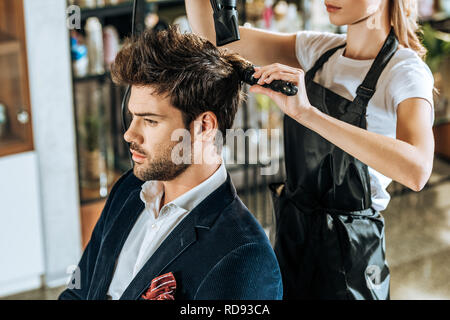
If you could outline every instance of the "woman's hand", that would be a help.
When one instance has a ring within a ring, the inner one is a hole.
[[[303,70],[276,63],[262,67],[255,67],[255,72],[253,76],[255,79],[259,79],[257,85],[253,85],[250,89],[250,92],[264,94],[272,99],[281,109],[287,115],[301,123],[305,123],[308,114],[313,108],[308,99],[305,86],[305,74]],[[298,91],[297,95],[291,96],[287,96],[283,94],[261,86],[266,83],[269,84],[274,80],[281,80],[290,82],[298,87]]]
[[[434,141],[430,115],[430,103],[420,98],[414,98],[408,99],[399,104],[397,112],[397,139],[366,130],[345,122],[319,111],[311,105],[307,97],[303,70],[279,64],[275,64],[257,68],[254,77],[258,79],[260,84],[269,83],[274,80],[282,80],[291,82],[299,88],[296,96],[287,96],[269,89],[256,85],[250,88],[251,92],[264,94],[274,100],[284,113],[367,165],[382,174],[416,191],[420,191],[428,180],[432,169],[434,150]]]

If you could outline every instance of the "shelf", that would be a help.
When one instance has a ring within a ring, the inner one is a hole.
[[[110,74],[108,73],[102,73],[104,74],[100,74],[92,75],[94,74],[84,76],[82,77],[75,77],[74,76],[73,81],[77,83],[80,82],[84,82],[94,80],[98,80],[103,81],[107,78],[110,78]]]
[[[0,55],[4,54],[19,53],[20,51],[20,42],[17,40],[9,36],[2,33],[0,33]]]
[[[184,5],[185,1],[183,0],[159,0],[157,1],[148,1],[147,4],[158,4],[160,8],[163,7],[167,6],[180,5]]]
[[[12,139],[2,142],[0,142],[0,157],[26,152],[32,150],[33,147],[32,142],[16,138],[12,138]]]
[[[91,17],[96,17],[100,18],[107,17],[123,15],[132,13],[133,5],[131,1],[126,3],[122,3],[117,5],[100,7],[94,8],[81,8],[81,19],[84,20]]]
[[[85,20],[90,17],[95,17],[100,18],[118,16],[122,15],[131,14],[133,9],[133,1],[129,1],[121,4],[94,8],[81,8],[81,20]],[[184,0],[161,0],[159,1],[149,1],[144,4],[148,6],[156,4],[161,7],[177,5],[184,5]]]

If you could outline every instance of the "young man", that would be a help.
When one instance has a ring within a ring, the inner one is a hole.
[[[112,68],[113,81],[118,84],[128,84],[132,86],[128,108],[133,120],[124,136],[133,155],[134,167],[120,178],[113,188],[72,280],[73,289],[67,289],[60,295],[61,299],[282,299],[281,275],[276,258],[264,231],[239,198],[220,155],[220,141],[217,137],[231,127],[241,98],[239,71],[248,64],[235,54],[220,51],[206,40],[192,34],[181,34],[176,27],[162,32],[145,31],[139,38],[129,41],[119,53]]]

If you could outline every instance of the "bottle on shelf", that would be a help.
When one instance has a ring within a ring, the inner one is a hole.
[[[432,16],[435,12],[434,13],[435,5],[435,1],[433,0],[419,0],[418,3],[418,11],[419,17],[424,18],[428,18]]]
[[[111,26],[106,26],[103,31],[104,54],[104,62],[105,68],[109,71],[111,65],[114,61],[117,54],[119,50],[119,36],[117,31],[115,27]]]
[[[108,151],[110,147],[108,142],[109,128],[108,120],[110,116],[109,111],[105,106],[106,85],[92,80],[77,84],[75,91],[77,104],[76,113],[77,121],[79,125],[77,132],[78,137],[78,151],[80,156],[79,169],[80,174],[81,200],[87,200],[107,196],[108,183],[111,183],[109,168],[108,167]]]
[[[283,32],[290,33],[296,32],[300,30],[302,26],[302,20],[298,12],[297,5],[293,3],[289,4],[285,1],[279,1],[274,9],[275,17],[275,24],[274,29],[278,32]]]
[[[269,29],[268,30],[272,29],[273,25],[274,16],[273,5],[274,1],[272,0],[265,0],[265,8],[263,12],[263,17],[265,29]]]
[[[94,75],[97,74],[102,74],[105,72],[104,65],[103,42],[103,37],[102,26],[98,18],[94,17],[91,17],[87,19],[85,28],[86,32],[86,39],[88,52],[89,64],[89,73]]]
[[[75,77],[83,77],[87,75],[89,62],[88,58],[88,54],[86,46],[78,43],[77,37],[71,36],[71,48],[72,64],[73,72]]]

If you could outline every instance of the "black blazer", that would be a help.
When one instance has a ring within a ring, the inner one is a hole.
[[[240,299],[265,299],[269,300],[282,298],[282,284],[279,266],[274,253],[263,229],[239,198],[228,173],[227,181],[207,197],[182,220],[145,264],[124,292],[120,299],[132,300],[141,299],[142,294],[147,290],[155,277],[169,272],[173,273],[177,283],[175,300]],[[78,265],[79,269],[80,288],[66,289],[58,299],[105,299],[113,274],[115,263],[126,239],[140,213],[145,207],[139,196],[143,181],[139,180],[130,170],[120,178],[114,186]]]

